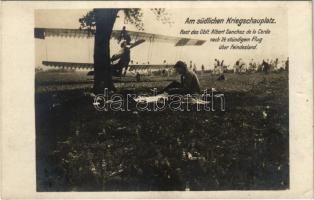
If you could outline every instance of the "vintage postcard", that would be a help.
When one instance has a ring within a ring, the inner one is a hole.
[[[46,199],[141,198],[306,198],[313,198],[313,135],[312,7],[310,1],[291,2],[287,1],[263,2],[254,1],[216,2],[150,2],[146,1],[90,2],[8,2],[4,1],[1,10],[1,92],[2,184],[1,188],[3,199],[32,198]]]

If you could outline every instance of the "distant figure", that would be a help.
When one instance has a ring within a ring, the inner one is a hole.
[[[223,59],[221,62],[217,59],[214,59],[214,67],[213,74],[218,75],[219,75],[218,79],[216,80],[226,80],[224,79],[224,75],[225,67],[227,67],[223,65],[224,61]]]
[[[285,70],[288,71],[289,67],[289,56],[285,62]]]
[[[237,73],[246,72],[246,64],[242,61],[241,57],[240,59],[238,59],[233,67],[234,69],[234,73]]]
[[[220,64],[218,59],[213,60],[215,61],[215,65],[216,67],[220,65]]]
[[[249,72],[253,72],[256,71],[257,66],[255,61],[252,59],[251,60],[249,64],[249,70],[248,68]]]
[[[196,72],[196,64],[194,62],[193,67],[193,71]]]
[[[136,74],[136,81],[139,82],[140,82],[141,76],[140,78],[140,73],[138,71]]]
[[[224,60],[222,60],[219,64],[219,60],[217,60],[218,62],[218,72],[219,76],[217,80],[221,81],[226,79],[225,78],[224,74],[225,68],[223,64],[224,62]]]
[[[268,73],[271,68],[270,64],[266,61],[264,59],[262,62],[262,67],[264,68],[262,68],[265,73],[265,74],[269,74]]]
[[[277,70],[278,69],[279,59],[277,57],[274,62],[274,70]]]
[[[285,70],[285,62],[287,61],[283,61],[279,62],[278,66],[278,70],[281,71]]]
[[[271,59],[268,63],[270,67],[269,71],[271,71],[269,72],[275,71],[275,60]]]
[[[195,73],[188,69],[186,64],[182,61],[178,61],[175,65],[174,68],[177,73],[181,75],[181,82],[175,81],[174,81],[167,86],[162,92],[166,92],[172,94],[194,94],[199,93],[201,92],[200,85],[197,75]]]
[[[240,66],[240,62],[241,61],[237,60],[233,67],[234,69],[234,73],[237,73],[239,70]]]
[[[192,69],[193,65],[192,66],[192,61],[190,61],[190,65],[189,68]]]
[[[204,65],[202,63],[201,69],[203,73],[205,69],[204,70]]]

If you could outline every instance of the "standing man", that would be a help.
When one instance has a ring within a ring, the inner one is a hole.
[[[122,41],[124,42],[121,42],[121,49],[119,53],[112,56],[111,60],[112,62],[118,60],[117,64],[112,65],[113,71],[117,73],[121,76],[122,74],[123,68],[124,70],[124,76],[125,76],[127,71],[130,60],[130,49],[127,45],[127,43],[126,41]]]
[[[287,57],[287,60],[285,62],[285,70],[288,71],[289,67],[289,57]]]
[[[131,39],[131,38],[127,31],[125,26],[124,25],[121,31],[119,36],[118,37],[118,43],[119,43],[124,40],[125,42],[126,40],[127,45],[130,45]]]

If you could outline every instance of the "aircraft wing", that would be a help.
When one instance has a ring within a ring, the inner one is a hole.
[[[93,63],[82,63],[66,62],[50,61],[43,61],[42,64],[46,66],[51,67],[67,69],[84,69],[93,70],[94,68],[94,67]]]
[[[82,63],[66,62],[48,61],[43,61],[42,64],[46,66],[51,67],[67,69],[84,69],[93,70],[94,68],[94,67],[93,63]],[[167,69],[172,67],[175,65],[168,64],[170,65],[164,64],[144,64],[136,65],[132,64],[128,66],[130,71],[137,70],[157,69]]]
[[[127,31],[127,32],[131,37],[131,38],[136,40],[143,39],[147,41],[154,42],[161,42],[174,43],[176,47],[177,46],[199,46],[203,45],[206,41],[207,40],[202,40],[194,39],[179,37],[169,36],[158,34],[149,33],[143,32],[131,31]],[[113,38],[118,39],[119,35],[120,37],[120,30],[113,30],[112,35]]]
[[[94,37],[94,35],[90,32],[88,30],[74,29],[53,28],[52,28],[35,28],[34,31],[34,37],[38,39],[44,39],[47,37],[57,37],[82,38],[87,38]]]
[[[207,40],[202,40],[194,39],[179,37],[169,36],[158,34],[149,33],[133,31],[127,31],[127,33],[131,36],[132,40],[144,40],[152,42],[159,42],[174,43],[176,47],[177,46],[199,46],[203,45],[206,41]],[[71,29],[51,28],[35,28],[34,30],[34,34],[35,38],[40,39],[45,39],[45,37],[64,37],[83,38],[87,38],[94,37],[94,35],[90,32],[86,30],[76,29]],[[119,30],[113,30],[111,36],[116,39],[120,36],[121,31]]]
[[[158,69],[168,69],[173,67],[175,65],[168,64],[170,65],[166,64],[142,64],[140,65],[136,64],[138,65],[129,65],[129,71],[140,70]]]

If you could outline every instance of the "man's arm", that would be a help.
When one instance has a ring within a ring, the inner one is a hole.
[[[197,93],[201,93],[200,83],[196,75],[195,76],[195,90]]]

